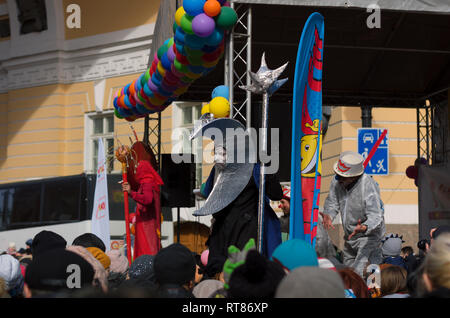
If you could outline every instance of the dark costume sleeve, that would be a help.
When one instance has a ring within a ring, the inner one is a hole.
[[[273,201],[278,201],[282,199],[283,197],[283,192],[277,174],[267,174],[266,177],[266,195]]]
[[[153,199],[153,185],[150,183],[142,183],[138,192],[132,191],[131,192],[131,196],[136,202],[141,204],[144,205],[148,205],[152,203]]]

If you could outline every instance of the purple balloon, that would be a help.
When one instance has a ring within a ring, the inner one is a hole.
[[[174,60],[176,56],[174,50],[173,51],[173,46],[170,46],[167,52],[167,56],[170,62],[173,63]]]
[[[152,92],[157,93],[158,93],[158,87],[150,80],[152,79],[150,79],[147,84],[148,84],[149,87]]]
[[[214,19],[203,13],[202,13],[198,15],[192,20],[192,29],[195,34],[200,37],[207,37],[212,34],[215,28],[215,23]]]

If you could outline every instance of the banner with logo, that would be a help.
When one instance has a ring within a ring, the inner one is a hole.
[[[420,239],[429,238],[429,234],[431,229],[441,225],[450,225],[450,166],[430,166],[420,165],[419,168],[418,180],[419,188],[419,231]]]
[[[109,216],[108,193],[106,166],[105,154],[103,142],[100,137],[98,140],[98,155],[97,174],[93,208],[92,215],[92,233],[98,236],[104,243],[107,251],[110,250],[110,229]]]
[[[315,246],[318,218],[319,201],[322,167],[321,163],[322,139],[322,80],[324,37],[324,17],[315,11],[307,20],[302,33],[298,49],[295,71],[293,98],[292,150],[291,167],[290,234],[291,239],[300,238]]]

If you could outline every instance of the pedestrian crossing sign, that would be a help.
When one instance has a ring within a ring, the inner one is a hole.
[[[379,128],[358,128],[358,153],[362,155],[364,159],[372,155],[365,168],[365,173],[369,175],[389,175],[389,153],[388,138],[387,129]],[[382,135],[386,129],[386,133],[384,137]],[[375,152],[371,151],[376,147]]]

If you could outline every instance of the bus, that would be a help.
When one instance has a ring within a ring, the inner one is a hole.
[[[91,220],[96,180],[96,174],[81,174],[72,176],[50,178],[6,184],[0,184],[0,253],[7,250],[10,242],[14,242],[17,248],[25,248],[25,242],[43,230],[53,231],[60,235],[67,241],[67,246],[71,245],[74,239],[80,235],[91,231]],[[117,174],[107,174],[111,245],[109,249],[120,249],[125,242],[124,197],[120,183],[123,175]],[[173,228],[170,210],[167,216],[162,208],[164,221],[162,225],[162,245],[167,246],[173,242]],[[129,212],[135,211],[136,204],[131,198],[129,202]]]

